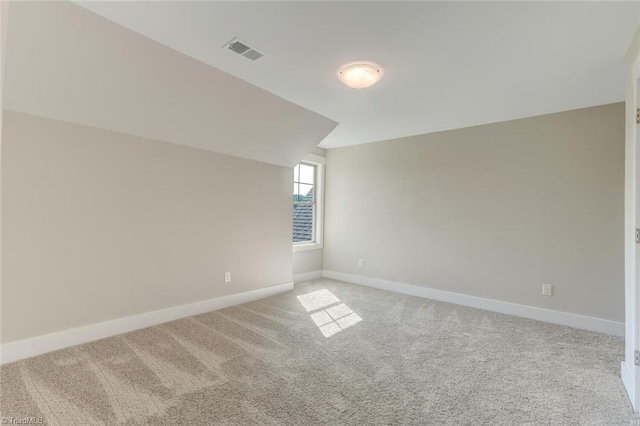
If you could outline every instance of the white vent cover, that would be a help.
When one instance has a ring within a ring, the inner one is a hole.
[[[242,41],[237,38],[235,38],[232,40],[223,47],[227,49],[253,61],[254,61],[264,56],[264,54]]]

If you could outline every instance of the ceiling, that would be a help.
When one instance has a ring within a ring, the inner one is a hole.
[[[624,97],[624,56],[638,21],[638,3],[632,2],[267,2],[99,2],[79,3],[90,10],[172,48],[340,123],[321,143],[320,147],[331,148],[513,119],[622,101]],[[356,60],[375,61],[385,69],[385,76],[376,86],[360,91],[344,87],[334,75],[340,65]],[[221,47],[236,36],[267,54],[254,63]]]
[[[69,2],[11,2],[9,7],[6,64],[4,83],[3,106],[7,109],[53,119],[184,145],[283,166],[292,167],[314,148],[338,123],[224,72],[140,35]]]

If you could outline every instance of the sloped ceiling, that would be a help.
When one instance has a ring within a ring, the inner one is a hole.
[[[333,121],[215,68],[136,33],[70,2],[12,2],[9,9],[4,108],[35,115],[179,144],[264,162],[291,167],[316,146],[338,124]]]
[[[171,47],[339,122],[340,126],[321,142],[321,147],[329,148],[464,127],[622,101],[624,97],[624,57],[638,22],[638,1],[168,1],[79,1],[83,6]],[[385,69],[385,75],[377,85],[365,90],[351,90],[336,79],[336,70],[345,63],[358,60],[375,61]],[[221,48],[236,35],[268,54],[254,63]]]

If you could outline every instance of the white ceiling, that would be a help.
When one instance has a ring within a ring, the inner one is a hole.
[[[621,101],[624,97],[624,56],[638,21],[638,4],[633,2],[228,2],[85,2],[83,6],[111,20],[340,123],[319,146],[329,148],[500,121]],[[360,91],[343,86],[334,75],[341,64],[359,59],[377,62],[385,69],[385,76],[375,87]],[[221,47],[236,36],[268,54],[254,63]]]
[[[69,2],[11,2],[8,13],[7,49],[3,99],[4,108],[25,113],[203,149],[283,166],[292,167],[314,148],[336,126],[335,122],[226,73],[153,41]]]

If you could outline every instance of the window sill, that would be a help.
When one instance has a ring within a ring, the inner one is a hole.
[[[323,245],[320,243],[306,243],[302,244],[294,244],[293,247],[293,252],[307,251],[310,250],[318,250],[323,248]]]

